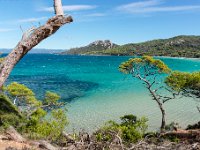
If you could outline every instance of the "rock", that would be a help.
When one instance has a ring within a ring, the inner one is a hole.
[[[40,146],[40,142],[36,141],[30,141],[29,143],[31,146],[38,147]]]
[[[39,144],[39,148],[41,148],[49,150],[57,150],[59,149],[55,147],[46,141],[43,140],[38,142],[41,144]]]
[[[9,138],[3,135],[0,135],[0,140],[9,140]]]
[[[113,145],[111,144],[109,148],[112,150],[123,150],[122,146],[118,145]]]
[[[18,133],[14,128],[15,127],[10,126],[5,132],[7,135],[9,140],[13,140],[17,142],[20,142],[21,143],[26,141],[25,138],[22,137],[21,134]]]
[[[105,41],[101,40],[96,40],[98,41],[95,41],[89,44],[88,46],[94,46],[92,45],[99,46],[97,45],[107,48],[105,49],[109,49],[113,48],[113,44],[114,45],[110,40],[103,40]]]
[[[64,132],[62,134],[65,138],[67,141],[67,143],[75,143],[75,141],[72,136]]]
[[[192,148],[195,149],[199,148],[198,147],[198,143],[194,143],[193,145],[192,143]]]
[[[66,150],[76,150],[76,147],[73,145],[72,145],[68,147],[67,146]]]
[[[91,139],[90,141],[90,135],[87,133],[80,133],[81,138],[81,142],[83,142],[90,143]]]
[[[76,150],[86,150],[86,148],[87,144],[77,144],[76,146]]]
[[[116,144],[119,144],[120,142],[119,138],[115,137],[112,142]]]

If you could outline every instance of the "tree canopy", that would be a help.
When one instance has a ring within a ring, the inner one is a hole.
[[[200,98],[200,72],[186,73],[188,72],[180,72],[176,71],[171,74],[171,75],[167,77],[165,83],[169,86],[174,90],[180,92],[185,96]]]
[[[140,72],[140,73],[145,75],[146,76],[154,75],[155,74],[166,73],[170,73],[171,70],[168,67],[165,63],[158,59],[154,59],[153,57],[149,56],[143,56],[140,58],[131,58],[127,61],[123,62],[119,67],[119,70],[124,73],[134,73],[134,71],[136,75],[139,74],[139,72],[137,71],[141,71],[142,68],[142,72]]]

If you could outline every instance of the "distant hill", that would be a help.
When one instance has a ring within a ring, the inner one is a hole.
[[[29,54],[45,54],[60,53],[64,51],[65,50],[57,49],[59,50],[55,49],[34,49],[30,51],[29,50]],[[12,49],[0,49],[0,53],[6,54],[11,52]]]
[[[117,45],[107,48],[103,46],[99,46],[98,43],[95,47],[92,43],[87,46],[79,48],[70,49],[69,51],[62,52],[62,54],[72,54],[93,55],[111,55],[124,56],[135,55],[139,56],[143,55],[160,56],[182,57],[187,57],[200,58],[200,36],[178,36],[173,38],[165,39],[161,39],[155,40],[139,43],[133,43],[127,44],[120,46]]]
[[[105,41],[99,40],[94,42],[93,42],[88,45],[83,47],[73,48],[69,50],[63,52],[60,54],[76,55],[86,55],[95,54],[96,50],[98,53],[102,53],[100,54],[104,53],[105,50],[107,50],[118,47],[118,45],[113,43],[109,40],[103,40]]]

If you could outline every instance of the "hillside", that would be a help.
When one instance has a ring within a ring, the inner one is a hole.
[[[99,40],[94,42],[93,42],[86,46],[77,48],[73,48],[67,51],[62,52],[61,54],[76,55],[85,55],[96,54],[96,52],[100,53],[100,54],[104,53],[105,50],[107,50],[118,47],[118,45],[113,43],[109,40],[101,41],[103,40]]]
[[[139,43],[133,43],[127,44],[120,46],[114,46],[111,48],[103,49],[103,47],[95,46],[96,47],[92,46],[89,45],[84,47],[72,49],[68,51],[63,52],[62,54],[75,54],[96,55],[114,55],[121,56],[138,55],[138,56],[142,55],[161,56],[182,57],[187,57],[200,58],[200,36],[178,36],[173,38],[165,39],[161,39],[155,40]]]

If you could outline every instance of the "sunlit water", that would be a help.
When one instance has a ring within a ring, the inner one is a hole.
[[[104,124],[107,120],[118,120],[120,116],[127,114],[134,114],[138,116],[145,116],[149,118],[149,128],[154,130],[159,128],[161,116],[156,103],[152,101],[147,91],[139,81],[121,73],[117,70],[120,63],[128,59],[129,57],[96,56],[70,56],[39,54],[29,54],[23,58],[23,60],[17,65],[9,78],[8,82],[15,81],[22,83],[33,89],[40,99],[46,90],[57,92],[62,96],[62,100],[68,102],[67,109],[68,107],[68,116],[70,123],[69,127],[66,129],[69,131],[83,129],[87,131],[93,131]],[[195,107],[197,103],[193,100],[187,98],[183,99],[179,99],[170,101],[165,105],[167,116],[167,122],[175,121],[179,123],[183,126],[199,121],[200,115]],[[187,71],[191,72],[200,70],[200,60],[196,59],[191,59],[161,58],[170,68],[174,70]]]

